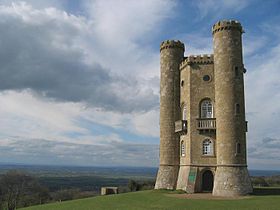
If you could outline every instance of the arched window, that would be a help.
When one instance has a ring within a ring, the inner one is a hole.
[[[205,139],[203,142],[203,155],[213,155],[214,153],[213,148],[213,144],[212,140],[208,139]]]
[[[213,106],[211,100],[207,99],[205,101],[204,99],[201,103],[201,116],[199,117],[204,118],[213,118]]]
[[[184,104],[182,112],[182,120],[187,120],[187,108]]]
[[[185,146],[184,141],[181,141],[181,156],[185,156]]]

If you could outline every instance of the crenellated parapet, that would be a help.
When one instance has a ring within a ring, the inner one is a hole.
[[[244,32],[241,25],[239,21],[233,20],[224,20],[220,21],[213,25],[212,29],[212,33],[213,35],[218,32],[220,31],[227,30],[237,30],[241,32],[242,33]]]
[[[160,46],[160,51],[164,50],[162,49],[173,48],[180,48],[184,50],[185,50],[185,46],[184,45],[181,41],[177,40],[166,40],[162,42]]]
[[[180,69],[184,68],[186,65],[199,64],[205,65],[208,64],[213,64],[214,62],[214,58],[213,54],[204,54],[200,55],[191,55],[187,57],[184,58],[184,59],[180,65]]]

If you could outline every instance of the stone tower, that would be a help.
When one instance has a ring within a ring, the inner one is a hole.
[[[247,170],[246,151],[246,128],[245,113],[244,90],[244,81],[243,77],[244,69],[242,51],[242,41],[241,36],[243,32],[241,24],[235,21],[222,21],[215,24],[212,29],[214,44],[214,58],[215,88],[216,124],[217,130],[216,134],[217,140],[217,165],[213,193],[215,195],[226,195],[230,196],[247,194],[252,191],[249,175]]]
[[[179,138],[174,132],[174,122],[180,118],[180,75],[179,66],[182,61],[184,57],[184,45],[179,41],[166,41],[161,44],[160,51],[160,70],[161,74],[160,91],[160,165],[157,177],[155,188],[158,189],[174,189],[176,185],[179,167]]]
[[[191,55],[184,58],[184,45],[178,41],[166,41],[161,44],[160,50],[161,54],[160,113],[160,164],[155,189],[182,189],[190,193],[205,191],[210,191],[217,196],[230,196],[243,195],[252,192],[252,188],[247,168],[246,157],[246,139],[247,123],[245,119],[244,84],[243,74],[246,72],[243,63],[241,34],[243,29],[238,21],[220,21],[213,26],[212,31],[214,43],[214,54],[206,55]]]

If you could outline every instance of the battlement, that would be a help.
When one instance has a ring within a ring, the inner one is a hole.
[[[187,57],[186,56],[180,65],[180,69],[184,68],[186,65],[197,64],[213,64],[214,62],[214,55],[212,54],[204,54],[200,55],[191,55]]]
[[[180,41],[178,40],[166,40],[162,42],[160,46],[160,51],[164,50],[162,49],[173,48],[180,48],[184,50],[185,50],[184,44]]]
[[[239,21],[233,20],[223,20],[221,21],[220,21],[213,25],[212,29],[212,33],[213,35],[218,32],[220,31],[227,30],[238,30],[242,33],[244,32],[241,25]]]

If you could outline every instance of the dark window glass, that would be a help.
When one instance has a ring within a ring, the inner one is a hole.
[[[210,76],[208,75],[204,75],[203,78],[204,81],[210,81]]]

